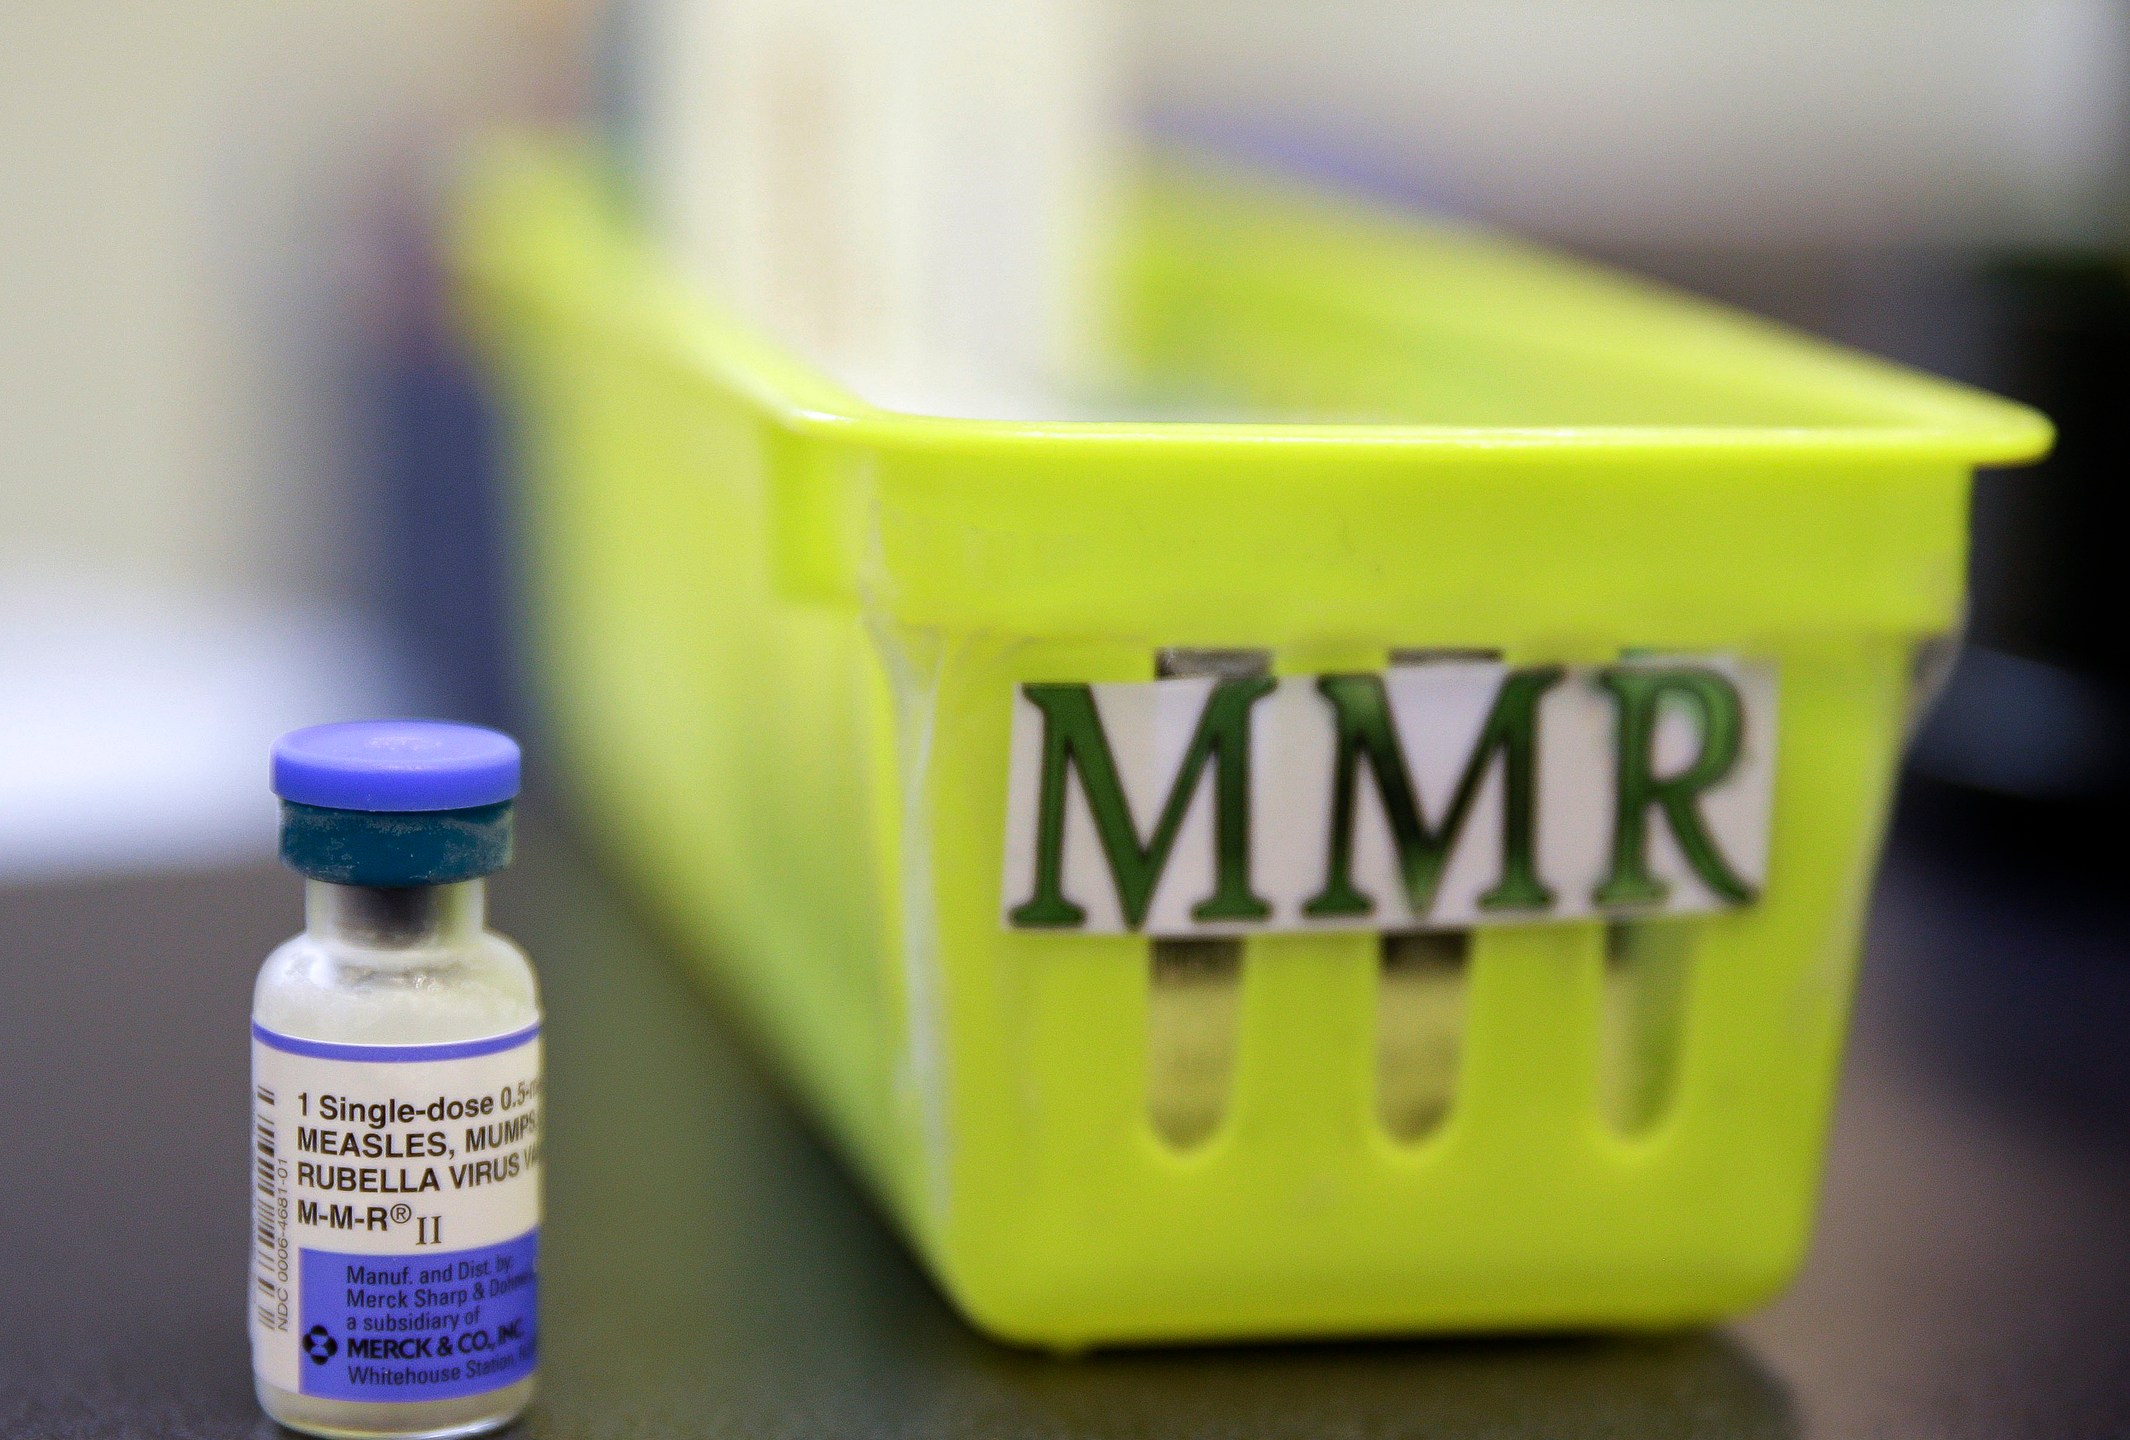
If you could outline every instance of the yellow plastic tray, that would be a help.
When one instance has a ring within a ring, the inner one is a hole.
[[[565,151],[495,156],[469,192],[460,247],[469,306],[513,401],[539,681],[570,774],[605,843],[667,910],[966,1315],[995,1335],[1046,1345],[1383,1332],[1674,1325],[1737,1312],[1782,1286],[1804,1254],[1867,895],[1921,651],[1960,624],[1971,469],[2040,455],[2050,432],[2037,414],[1503,240],[1244,181],[1163,169],[1146,183],[1120,269],[1119,362],[1171,401],[1284,418],[1256,423],[993,423],[883,413],[729,321],[608,210],[594,169]],[[1283,674],[1379,664],[1399,648],[1485,648],[1517,661],[1603,661],[1631,648],[1723,652],[1779,665],[1780,721],[1768,881],[1756,905],[1663,928],[1574,923],[1474,931],[1454,1022],[1458,1057],[1448,1118],[1415,1143],[1388,1132],[1377,1093],[1382,946],[1368,933],[1250,938],[1229,1010],[1207,1012],[1233,1056],[1210,1137],[1178,1147],[1149,1123],[1149,940],[1008,931],[999,914],[1010,710],[1021,680],[1146,680],[1164,647],[1267,649]],[[1621,1110],[1606,1097],[1623,1046],[1664,1051],[1659,1103]]]

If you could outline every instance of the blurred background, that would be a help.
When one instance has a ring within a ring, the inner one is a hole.
[[[523,722],[509,617],[509,542],[491,414],[453,332],[437,244],[441,207],[469,136],[502,124],[572,125],[600,135],[676,245],[745,269],[745,245],[701,234],[679,166],[710,176],[739,162],[687,149],[702,101],[670,83],[677,64],[749,62],[750,31],[692,34],[682,0],[115,0],[98,6],[20,0],[0,10],[0,881],[223,863],[269,852],[274,814],[260,772],[266,740],[298,722],[400,711]],[[729,14],[797,16],[829,35],[934,12],[949,27],[1007,14],[962,71],[1004,79],[977,102],[1056,92],[1048,117],[1099,114],[1117,134],[1043,134],[1044,154],[1083,177],[1118,138],[1214,149],[1399,204],[1490,221],[2040,405],[2062,426],[2060,449],[2042,470],[1984,477],[1977,500],[1971,643],[1915,752],[1909,814],[1922,844],[1980,845],[1995,865],[2104,871],[2108,814],[2124,793],[2123,471],[2130,410],[2130,8],[2118,0],[1351,0],[1157,0],[1083,9],[1094,29],[1058,28],[1063,6],[749,0]],[[869,356],[851,369],[892,391]]]

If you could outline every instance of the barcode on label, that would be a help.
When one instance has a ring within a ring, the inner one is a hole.
[[[275,1092],[260,1086],[254,1094],[261,1107],[255,1111],[254,1127],[255,1191],[255,1308],[259,1325],[268,1330],[282,1329],[286,1322],[286,1307],[281,1305],[284,1241],[278,1174],[279,1161],[277,1127],[273,1109]]]

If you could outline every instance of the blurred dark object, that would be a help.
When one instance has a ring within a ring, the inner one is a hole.
[[[2130,257],[2070,254],[1998,260],[1979,271],[1997,326],[1994,387],[2044,409],[2059,426],[2057,449],[2038,470],[1983,476],[1977,489],[1970,645],[1911,756],[1917,796],[1943,841],[1968,831],[2010,867],[2040,872],[2062,869],[2093,877],[2112,872],[2116,814],[2130,790],[2130,610],[2123,591],[2130,551]]]
[[[453,719],[510,727],[522,720],[512,627],[515,581],[499,429],[482,382],[454,323],[433,225],[411,217],[394,227],[389,246],[387,304],[370,320],[365,397],[371,409],[369,465],[375,468],[380,607],[436,714]]]
[[[2068,670],[2113,688],[2118,705],[2130,674],[2130,629],[2125,626],[2124,572],[2130,557],[2130,342],[2130,255],[2067,255],[2000,260],[1984,268],[1982,279],[2001,328],[1993,386],[2050,414],[2060,430],[2054,454],[2036,470],[1986,477],[1976,500],[1977,551],[1971,636],[1977,643]]]
[[[2130,256],[2057,255],[1998,260],[1978,272],[1997,330],[1990,384],[2047,412],[2059,427],[2056,451],[2037,470],[1983,475],[1977,487],[1970,642],[1914,746],[1903,816],[1911,851],[1971,878],[1956,894],[1910,918],[1936,964],[1916,987],[1915,1010],[1925,1033],[1985,1089],[2034,1113],[2120,1135],[2130,1112],[2130,931],[2119,905],[2120,807],[2130,795],[2130,613],[2124,594],[2130,548]]]
[[[1916,737],[1909,763],[1919,779],[1994,798],[1982,809],[1999,814],[1998,826],[2027,811],[2018,828],[2033,830],[2032,840],[2046,840],[2054,829],[2065,828],[2064,840],[2082,846],[2084,828],[2100,821],[2124,788],[2124,689],[2090,672],[2041,661],[1973,642],[1965,647],[1942,694]]]
[[[2130,1125],[2130,944],[2119,897],[2118,844],[2104,843],[2099,802],[2086,795],[2040,799],[1914,778],[1906,786],[1881,901],[1883,924],[1913,937],[1895,977],[1916,1034],[1937,1062],[1973,1094],[2010,1108],[2025,1122],[2102,1135],[2117,1146]],[[1959,883],[1931,882],[1933,875],[1957,875]]]

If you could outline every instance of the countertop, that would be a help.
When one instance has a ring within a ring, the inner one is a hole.
[[[1438,1437],[2068,1437],[2130,1434],[2130,1085],[2130,945],[2112,907],[1963,851],[1903,834],[1882,882],[1815,1250],[1802,1280],[1773,1307],[1722,1330],[1661,1338],[1318,1345],[1043,1357],[989,1344],[962,1325],[680,968],[671,947],[542,810],[521,822],[521,864],[494,883],[494,921],[533,952],[548,991],[548,1215],[543,1230],[543,1396],[517,1436],[1066,1440]],[[271,1436],[250,1394],[245,1335],[248,985],[262,957],[299,923],[299,882],[267,866],[234,871],[81,881],[0,892],[0,1434],[16,1439]]]

